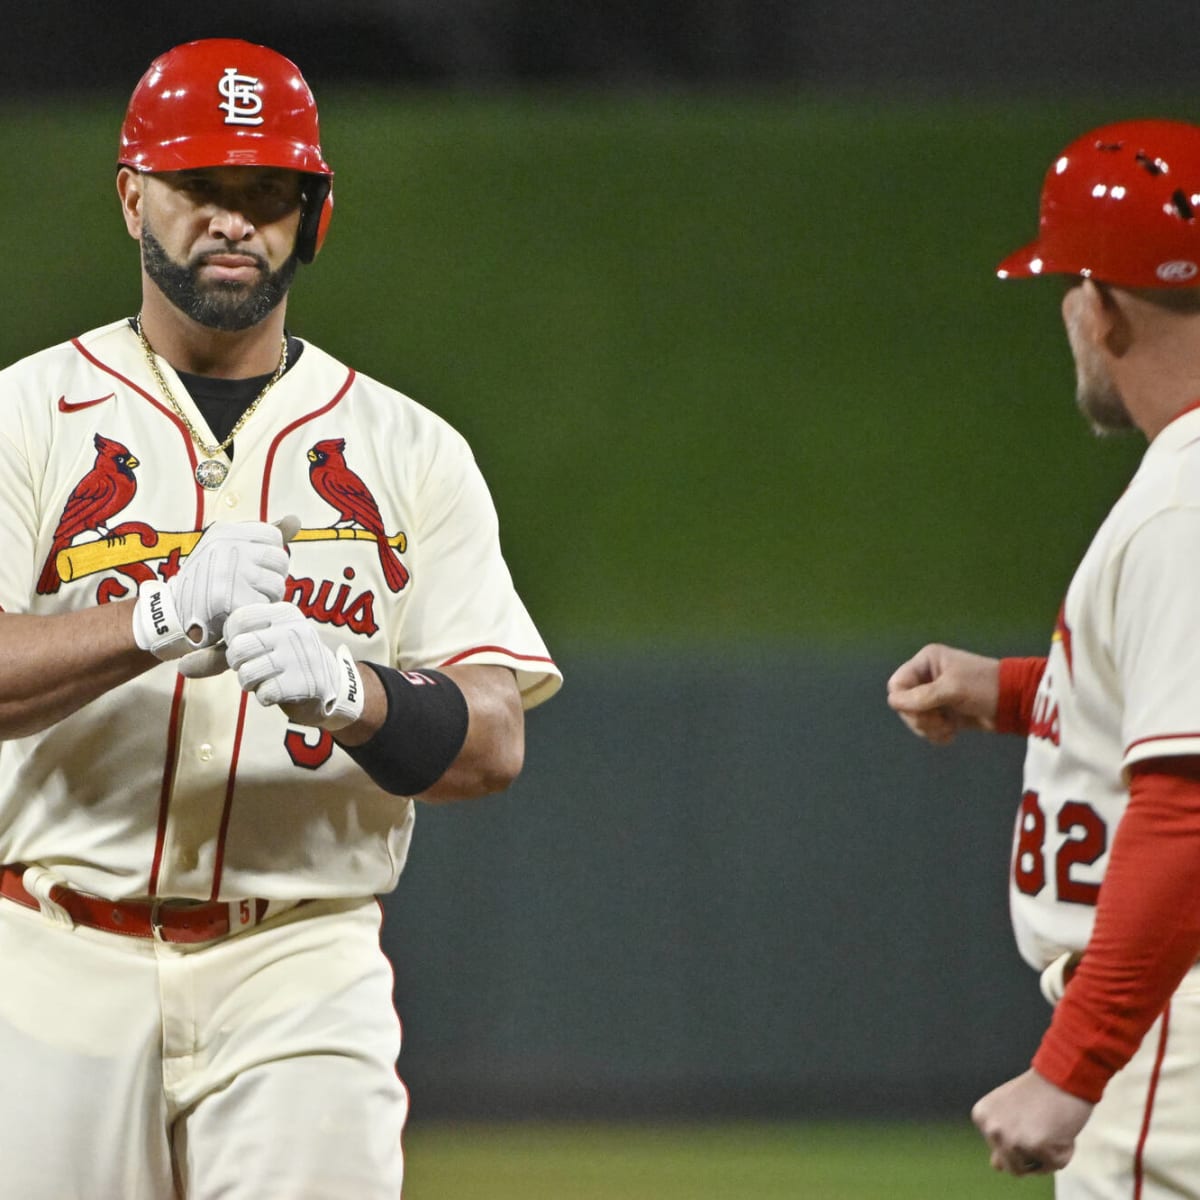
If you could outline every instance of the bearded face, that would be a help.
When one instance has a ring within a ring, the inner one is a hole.
[[[1102,437],[1135,429],[1135,424],[1103,358],[1095,346],[1082,332],[1078,305],[1064,303],[1064,321],[1076,368],[1076,404],[1094,433]]]
[[[202,270],[214,253],[199,253],[187,262],[175,262],[154,234],[148,220],[144,220],[141,237],[142,259],[145,271],[172,304],[200,324],[213,329],[225,331],[240,331],[258,324],[285,298],[295,275],[298,261],[293,253],[273,273],[264,257],[239,246],[238,255],[253,257],[258,269],[254,281],[202,278]]]

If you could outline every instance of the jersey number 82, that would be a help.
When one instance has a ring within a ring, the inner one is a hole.
[[[1088,905],[1096,905],[1100,884],[1075,879],[1071,872],[1075,866],[1090,866],[1106,852],[1108,842],[1107,825],[1091,805],[1078,801],[1067,801],[1057,812],[1057,831],[1066,836],[1054,856],[1054,879],[1057,899],[1064,902]],[[1025,791],[1019,812],[1012,873],[1017,887],[1025,895],[1037,896],[1047,883],[1046,818],[1036,791]]]

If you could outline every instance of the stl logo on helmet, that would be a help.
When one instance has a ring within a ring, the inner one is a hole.
[[[235,67],[227,67],[218,85],[218,91],[226,99],[217,106],[226,112],[225,125],[261,125],[264,119],[260,114],[263,106],[262,98],[257,92],[260,82],[258,78],[240,74]]]

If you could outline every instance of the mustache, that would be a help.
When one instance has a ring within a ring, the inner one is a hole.
[[[236,245],[228,246],[200,252],[192,258],[189,264],[190,269],[195,270],[207,265],[212,259],[229,255],[250,259],[261,273],[265,275],[270,273],[269,265],[265,257],[258,253]]]
[[[294,253],[273,273],[263,255],[248,248],[216,239],[200,248],[188,259],[177,262],[171,259],[148,223],[144,223],[141,238],[141,254],[144,271],[174,307],[206,327],[224,330],[241,330],[255,325],[282,302],[292,282],[298,262]],[[259,266],[259,277],[235,286],[216,281],[202,285],[200,273],[205,261],[223,254],[237,255]]]

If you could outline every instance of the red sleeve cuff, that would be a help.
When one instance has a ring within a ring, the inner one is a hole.
[[[1072,1019],[1072,1009],[1063,1007],[1064,1018],[1060,1021],[1058,1010],[1030,1065],[1043,1077],[1064,1091],[1092,1103],[1099,1102],[1109,1079],[1125,1064],[1120,1055],[1109,1061],[1092,1048],[1082,1049],[1095,1039],[1096,1031],[1087,1020]]]
[[[999,676],[999,696],[995,722],[996,732],[1028,736],[1036,693],[1047,662],[1046,657],[1010,657],[1000,659]]]

